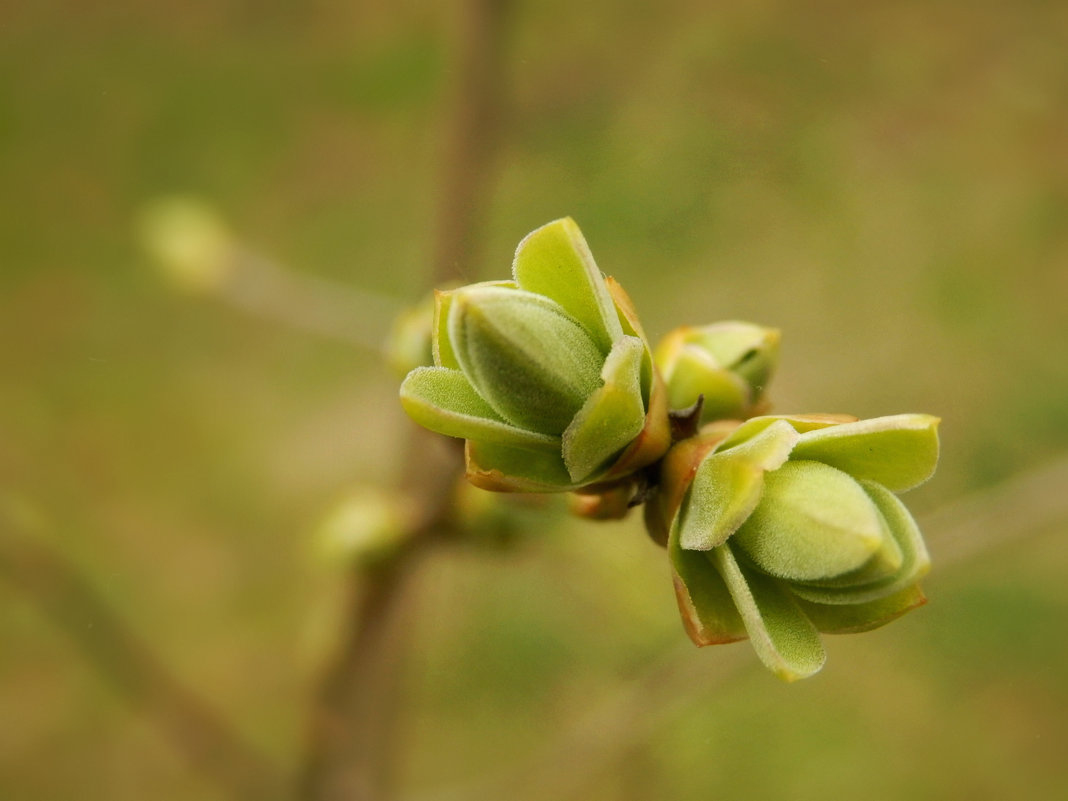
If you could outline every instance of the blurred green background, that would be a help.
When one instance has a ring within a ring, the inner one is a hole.
[[[944,458],[935,480],[906,498],[928,527],[935,563],[927,607],[876,633],[829,640],[829,664],[817,678],[786,687],[764,671],[746,645],[693,650],[678,621],[666,562],[635,520],[608,525],[548,520],[508,553],[461,550],[436,556],[421,573],[400,725],[401,796],[417,800],[503,797],[600,800],[737,798],[1048,799],[1068,794],[1068,556],[1064,488],[1041,477],[1068,454],[1068,5],[1050,0],[702,3],[685,0],[572,3],[515,1],[502,32],[504,111],[478,199],[476,255],[460,268],[469,279],[505,277],[517,241],[537,225],[568,213],[581,224],[601,267],[628,287],[653,338],[677,325],[740,317],[784,329],[783,361],[772,395],[778,411],[839,411],[868,416],[918,410],[943,416]],[[390,447],[407,425],[395,403],[396,381],[374,353],[239,311],[224,300],[178,291],[138,246],[136,219],[155,197],[182,192],[215,206],[248,246],[302,275],[412,301],[428,288],[436,225],[442,219],[464,3],[115,0],[106,4],[14,1],[0,8],[0,494],[38,520],[32,535],[60,550],[165,663],[287,774],[297,772],[314,683],[335,639],[343,569],[322,556],[315,531],[339,500],[358,487],[394,483],[400,463]],[[12,799],[214,799],[228,796],[178,757],[155,722],[87,662],[83,650],[16,581],[0,581],[0,796]],[[973,510],[982,544],[940,566],[940,535]]]

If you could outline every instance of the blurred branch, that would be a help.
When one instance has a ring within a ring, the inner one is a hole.
[[[347,577],[346,606],[339,646],[323,675],[313,704],[307,749],[299,781],[300,798],[354,801],[383,801],[391,796],[395,751],[394,727],[399,696],[399,682],[407,644],[405,623],[419,564],[432,548],[454,532],[452,496],[461,466],[457,452],[426,431],[419,430],[411,443],[411,469],[407,476],[411,497],[419,515],[400,546],[384,562],[353,566]]]
[[[568,726],[556,739],[522,762],[469,785],[417,795],[418,801],[477,801],[488,798],[507,798],[511,801],[577,798],[625,754],[645,742],[695,704],[700,696],[725,684],[756,663],[741,649],[717,649],[715,662],[696,658],[692,644],[682,642],[656,661],[638,678],[621,684],[605,694],[592,710]],[[936,570],[955,569],[994,550],[1050,530],[1068,520],[1068,454],[1038,468],[1019,474],[999,485],[973,493],[921,517],[920,524],[933,548]]]
[[[929,538],[935,570],[958,565],[1024,538],[1050,529],[1068,519],[1068,456],[1062,456],[1041,466],[1016,475],[1000,484],[973,493],[923,516],[920,521],[921,529],[932,534]]]
[[[247,248],[213,207],[196,197],[171,196],[158,198],[143,208],[138,223],[140,241],[156,268],[177,289],[217,298],[251,314],[291,327],[341,341],[376,353],[382,349],[385,333],[402,307],[397,300],[284,268]]]
[[[239,251],[234,254],[233,270],[219,290],[220,298],[249,313],[304,331],[340,341],[374,353],[381,353],[386,333],[402,307],[401,303],[389,297],[352,288],[346,285],[295,272],[251,252]]]
[[[495,155],[502,135],[505,104],[504,80],[505,56],[505,25],[511,0],[468,0],[463,5],[464,12],[460,18],[458,72],[452,103],[452,115],[438,205],[437,225],[431,282],[435,286],[463,277],[465,268],[478,260],[477,225],[488,190]]]
[[[275,766],[251,748],[194,690],[182,684],[155,653],[117,615],[75,565],[55,549],[21,531],[26,528],[4,509],[0,514],[0,575],[17,588],[76,645],[99,674],[156,724],[196,773],[218,784],[233,798],[259,801],[278,797],[283,784]]]
[[[749,666],[748,654],[742,649],[723,650],[714,662],[695,658],[692,643],[681,643],[650,666],[642,676],[616,686],[551,742],[520,764],[466,786],[420,794],[417,801],[479,801],[491,798],[506,798],[512,801],[577,798],[588,785],[596,781],[617,762],[619,756],[647,742],[654,732],[666,726],[694,704],[695,697],[720,684],[725,683]]]
[[[348,579],[348,608],[338,651],[323,675],[312,713],[308,745],[300,782],[301,797],[313,801],[383,801],[393,796],[392,773],[396,756],[395,724],[405,640],[404,612],[415,583],[416,568],[430,547],[453,533],[452,494],[462,466],[455,450],[446,458],[433,458],[435,437],[422,430],[412,433],[403,475],[422,520],[390,560],[369,570],[354,567]],[[436,285],[461,277],[461,266],[475,261],[474,245],[481,198],[485,196],[498,132],[502,103],[503,29],[507,0],[471,0],[463,5],[459,71],[437,222],[432,281]]]

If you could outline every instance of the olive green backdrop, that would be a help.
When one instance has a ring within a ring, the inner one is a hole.
[[[503,797],[604,800],[737,798],[1048,799],[1068,792],[1068,644],[1064,482],[1068,425],[1068,5],[1054,2],[553,2],[515,2],[504,26],[494,148],[483,155],[468,278],[505,277],[516,242],[533,227],[568,213],[581,224],[602,269],[627,286],[654,338],[678,324],[742,318],[784,329],[783,361],[771,395],[778,411],[833,411],[868,416],[918,410],[943,416],[944,461],[934,481],[905,498],[927,525],[935,562],[927,607],[878,632],[829,641],[829,664],[817,678],[787,687],[765,672],[745,646],[692,650],[678,622],[666,562],[636,522],[575,523],[549,515],[508,551],[457,550],[425,564],[414,606],[398,739],[402,798],[417,800]],[[397,381],[373,352],[242,311],[225,298],[180,291],[138,246],[137,217],[155,197],[179,192],[214,206],[249,247],[299,274],[412,302],[428,287],[438,227],[450,209],[448,165],[465,7],[461,2],[52,2],[0,3],[0,493],[38,538],[67,557],[132,630],[286,775],[299,768],[310,696],[336,629],[343,569],[316,540],[322,519],[356,487],[394,483],[400,460],[392,448],[407,426],[395,402]],[[0,796],[13,799],[221,799],[229,796],[174,751],[159,722],[86,658],[95,618],[85,613],[77,639],[42,611],[49,588],[0,579]]]

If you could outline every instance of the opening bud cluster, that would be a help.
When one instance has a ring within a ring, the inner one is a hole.
[[[520,243],[513,263],[513,280],[480,283],[436,294],[433,327],[433,365],[412,370],[401,384],[400,397],[405,410],[416,422],[441,434],[466,439],[467,478],[477,486],[498,491],[567,491],[625,476],[661,458],[670,444],[666,396],[653,365],[651,351],[627,297],[620,286],[600,273],[576,224],[564,218],[534,231]]]
[[[667,548],[685,629],[698,646],[750,639],[763,664],[788,681],[820,670],[825,656],[819,634],[873,629],[926,601],[917,583],[930,567],[927,552],[914,520],[896,495],[929,479],[938,460],[937,417],[911,413],[865,420],[839,415],[767,416],[766,387],[779,362],[779,331],[735,321],[674,330],[651,350],[630,300],[616,281],[601,274],[578,227],[567,217],[537,229],[519,243],[510,280],[485,282],[436,293],[432,321],[427,313],[433,363],[412,368],[400,387],[401,403],[414,421],[436,432],[465,440],[467,479],[476,486],[496,491],[575,492],[574,512],[593,518],[618,518],[643,501],[649,535]]]

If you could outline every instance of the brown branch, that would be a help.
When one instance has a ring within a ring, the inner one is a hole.
[[[465,13],[459,18],[457,78],[454,87],[451,125],[447,132],[447,148],[438,205],[432,283],[436,285],[464,277],[468,268],[479,259],[477,228],[492,171],[494,157],[502,137],[505,105],[504,78],[505,26],[511,0],[468,0],[463,7]]]
[[[279,797],[285,785],[273,764],[250,747],[193,689],[184,685],[142,639],[127,626],[74,564],[52,547],[21,531],[22,526],[5,514],[0,516],[0,575],[20,590],[38,609],[71,638],[97,672],[150,719],[154,721],[194,772],[216,782],[233,798],[259,801]]]
[[[396,753],[394,730],[406,634],[404,622],[419,564],[431,547],[453,533],[450,501],[461,467],[455,451],[434,457],[440,439],[421,431],[413,433],[405,466],[405,478],[413,505],[422,515],[403,547],[387,562],[369,570],[354,568],[348,580],[345,626],[335,658],[324,672],[312,712],[307,750],[298,791],[306,801],[384,801],[393,795],[392,775]],[[458,74],[437,222],[432,280],[436,285],[461,277],[463,268],[474,261],[477,222],[500,129],[502,98],[503,27],[508,0],[472,0],[464,5]]]
[[[395,753],[394,727],[407,642],[406,622],[419,565],[430,550],[454,532],[451,499],[461,466],[456,450],[429,432],[414,429],[410,444],[408,490],[420,515],[400,547],[386,560],[368,567],[354,566],[347,579],[344,626],[337,651],[324,672],[313,706],[307,749],[298,787],[300,798],[336,801],[382,801],[392,794]]]

